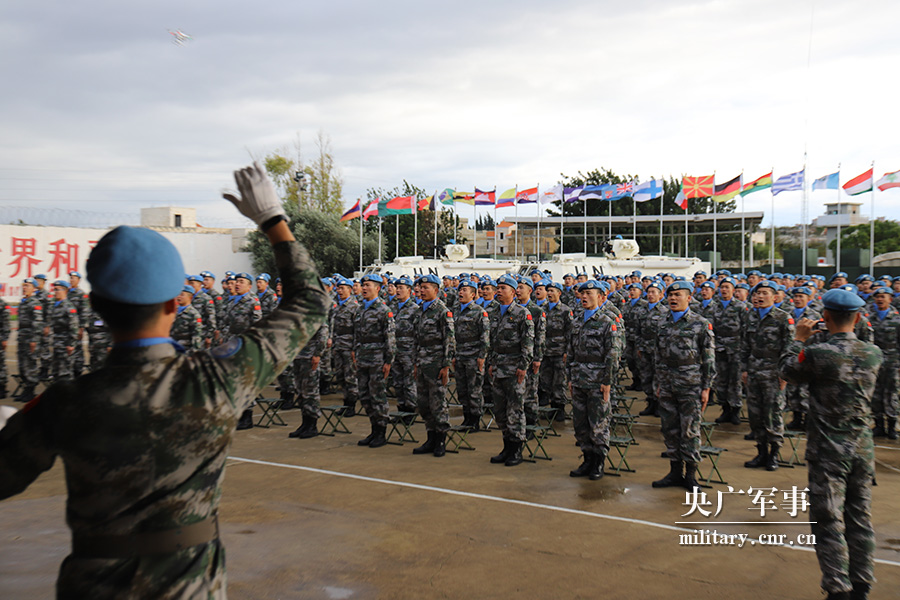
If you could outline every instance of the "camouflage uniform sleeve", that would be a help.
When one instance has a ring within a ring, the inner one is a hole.
[[[352,320],[353,324],[353,338],[351,344],[351,348],[354,355],[359,355],[359,346],[361,345],[359,332],[360,326],[360,315],[362,311],[357,311]]]
[[[393,364],[397,349],[395,333],[395,324],[393,314],[386,304],[383,316],[383,329],[386,342],[384,350],[384,364]]]
[[[612,385],[616,380],[616,376],[620,359],[620,344],[618,339],[623,333],[611,318],[606,325],[606,350],[602,365],[601,385]]]
[[[781,352],[783,353],[794,338],[795,332],[795,327],[793,318],[789,316],[790,317],[784,319],[781,334]]]
[[[521,321],[519,328],[521,355],[517,369],[522,370],[526,370],[531,367],[531,363],[533,362],[535,338],[535,329],[533,320],[529,311],[525,309],[526,315]]]
[[[716,378],[715,341],[713,326],[710,322],[705,321],[703,329],[700,333],[699,346],[701,362],[700,381],[701,390],[711,388]]]
[[[213,360],[220,371],[229,400],[240,411],[286,367],[320,327],[327,315],[328,299],[315,268],[304,247],[299,242],[281,242],[273,246],[274,255],[283,284],[284,296],[280,305],[267,319],[254,325],[236,339],[210,351],[200,353],[196,356]]]
[[[215,332],[217,329],[217,319],[215,302],[211,297],[205,308],[205,314],[203,317],[204,337],[214,340]]]
[[[455,326],[451,311],[448,309],[442,316],[444,323],[444,328],[445,334],[443,342],[443,359],[441,364],[441,368],[450,367],[455,356],[456,352],[455,333]]]
[[[538,362],[542,361],[545,347],[546,333],[546,317],[544,312],[542,309],[535,325],[535,334],[533,355],[533,361]]]
[[[42,415],[44,402],[33,400],[10,418],[5,427],[0,430],[0,471],[3,475],[0,479],[0,499],[4,499],[22,492],[43,472],[48,470],[53,466],[57,453],[52,443],[52,436],[46,425],[52,421],[46,415]]]
[[[1,306],[0,309],[0,341],[6,341],[9,339],[11,331],[9,311],[9,306],[4,302],[0,301]]]
[[[566,340],[570,340],[572,336],[573,324],[573,313],[571,309],[567,309],[563,317],[563,333]],[[568,351],[568,343],[567,345],[567,353],[570,357],[572,355]]]
[[[191,347],[194,351],[203,349],[203,333],[203,320],[199,312],[195,311],[195,314],[191,316]]]
[[[809,381],[809,374],[812,373],[812,358],[807,354],[807,349],[801,341],[791,340],[779,360],[779,370],[782,378],[793,384],[799,384]]]
[[[487,359],[490,348],[490,323],[487,311],[483,309],[481,311],[481,319],[482,333],[481,340],[482,344],[477,358]],[[900,332],[900,328],[898,328],[898,332]]]
[[[325,354],[326,348],[326,344],[330,331],[328,324],[326,320],[315,335],[312,341],[313,346],[312,355],[321,357]]]
[[[750,345],[751,337],[749,331],[750,314],[749,310],[744,316],[743,322],[743,326],[741,330],[740,357],[740,370],[742,373],[748,371],[748,367],[750,355]]]
[[[77,343],[77,337],[80,323],[77,309],[69,303],[69,304],[66,314],[66,318],[68,326],[67,333],[67,341],[66,346],[74,347]]]

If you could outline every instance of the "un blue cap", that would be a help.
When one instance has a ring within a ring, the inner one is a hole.
[[[551,281],[545,278],[538,281],[534,286],[535,288],[539,287],[543,287],[547,288]]]
[[[700,270],[694,273],[694,277],[700,276],[700,275],[704,276],[708,276],[707,275],[706,271]]]
[[[247,280],[248,281],[252,282],[253,281],[253,277],[248,273],[244,272],[241,272],[234,275],[236,279],[238,278],[242,278]]]
[[[204,278],[209,278],[216,279],[215,275],[211,272],[209,271],[200,271],[200,276]]]
[[[518,283],[526,285],[531,288],[533,289],[535,286],[534,282],[529,278],[527,277],[521,277],[518,279]]]
[[[480,287],[491,286],[491,287],[495,287],[497,286],[497,282],[487,276],[483,276],[481,281],[480,283]]]
[[[504,274],[497,279],[497,285],[506,285],[513,288],[513,289],[517,288],[518,282],[514,277],[508,274]]]
[[[330,277],[326,277],[321,280],[323,284],[324,285],[333,286],[334,284],[334,280]],[[279,280],[277,281],[280,281],[280,277]]]
[[[80,273],[80,272],[74,270],[72,271],[71,271],[67,274],[71,277],[78,277],[79,279],[83,277],[82,276]]]
[[[468,279],[462,279],[459,284],[458,288],[468,287],[476,291],[478,289],[475,283]]]
[[[736,286],[737,284],[736,280],[732,277],[730,276],[726,276],[721,280],[720,285],[727,283],[733,285],[731,286]]]
[[[646,290],[648,290],[651,288],[655,288],[661,292],[665,292],[665,287],[664,283],[660,280],[653,280],[647,285]]]
[[[564,278],[572,277],[574,280],[575,276],[573,273],[569,272],[564,275]]]
[[[381,276],[374,274],[367,274],[360,279],[360,283],[365,282],[372,282],[380,286],[383,284],[383,280]]]
[[[871,275],[865,274],[861,274],[863,275],[858,276],[855,281],[857,283],[864,281],[874,281],[874,279]]]
[[[839,289],[848,291],[854,294],[858,294],[858,288],[855,284],[849,283],[848,283],[834,289]]]
[[[791,295],[800,294],[804,294],[808,296],[812,296],[814,291],[810,288],[805,286],[792,287],[790,291]]]
[[[256,278],[257,282],[259,280],[263,280],[267,282],[271,281],[271,276],[267,273],[260,273]]]
[[[184,285],[181,291],[186,292],[192,295],[196,292],[195,291],[193,287],[189,285]]]
[[[602,282],[595,280],[589,280],[579,285],[578,290],[579,292],[583,292],[587,290],[593,289],[598,290],[605,292],[604,285]]]
[[[435,275],[430,273],[422,276],[419,280],[420,283],[431,283],[439,287],[441,284],[441,280]]]
[[[142,305],[158,304],[172,299],[178,295],[184,286],[184,269],[182,260],[175,246],[158,232],[144,228],[120,226],[105,234],[90,253],[87,265],[87,278],[94,292],[105,298],[122,303]]]
[[[829,281],[832,281],[837,278],[841,277],[847,279],[849,275],[845,272],[837,272],[830,277]]]
[[[873,296],[875,294],[887,294],[893,296],[893,290],[885,286],[883,286],[878,288],[873,292]]]
[[[189,282],[190,281],[202,282],[202,277],[198,275],[187,275],[186,278]]]
[[[742,282],[741,282],[736,285],[736,289],[745,289],[749,291],[751,289],[750,288],[749,284]]]
[[[754,286],[751,291],[754,293],[758,290],[764,288],[770,288],[774,292],[778,291],[779,284],[767,279],[763,279]]]
[[[822,302],[825,309],[843,312],[853,312],[866,305],[864,300],[857,295],[851,292],[841,288],[830,290],[823,295]]]
[[[401,275],[401,276],[397,278],[395,284],[398,285],[405,285],[409,287],[413,287],[413,281],[409,276],[405,275]]]
[[[70,284],[66,281],[59,279],[61,280],[58,280],[54,281],[53,286],[56,287],[62,287],[68,289]]]
[[[342,285],[347,286],[353,288],[353,282],[347,278],[343,276],[338,275],[334,280],[337,287]]]
[[[23,280],[23,284],[30,284],[34,286],[36,286],[36,282],[34,278],[26,278]]]
[[[716,287],[715,284],[710,281],[705,281],[700,287],[701,289],[705,288],[709,288],[715,290]]]
[[[546,284],[546,288],[548,289],[553,288],[558,290],[561,292],[563,291],[563,287],[561,283],[553,281],[547,281]]]
[[[47,276],[44,274],[36,274],[38,275],[34,275],[33,279],[37,280],[41,280],[45,281],[47,280]]]
[[[680,290],[686,290],[693,293],[693,284],[689,282],[685,281],[673,281],[666,289],[666,294],[672,293],[672,292]]]

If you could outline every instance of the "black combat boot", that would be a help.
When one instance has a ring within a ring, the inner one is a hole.
[[[879,416],[874,416],[875,426],[872,431],[872,437],[884,437],[886,432],[884,426],[884,421],[883,417]]]
[[[756,436],[755,434],[752,430],[747,434],[746,433],[743,439],[753,441],[751,440],[756,440]]]
[[[605,455],[602,453],[592,453],[592,459],[588,476],[591,481],[595,481],[604,477],[604,469]]]
[[[34,386],[25,386],[19,396],[15,396],[15,401],[24,403],[30,401],[34,396]]]
[[[767,449],[765,444],[757,444],[757,449],[758,453],[756,457],[744,463],[745,468],[759,468],[765,466],[768,460],[768,456]]]
[[[280,410],[287,410],[291,409],[295,407],[295,397],[293,393],[285,390],[281,390],[280,394],[281,400],[280,406]]]
[[[355,407],[355,401],[353,402],[345,402],[343,412],[343,417],[346,418],[353,417],[357,414]]]
[[[242,430],[251,429],[253,426],[253,422],[252,409],[249,408],[243,411],[237,425],[236,430]]]
[[[300,433],[298,437],[301,439],[306,439],[318,436],[319,434],[317,427],[317,418],[311,416],[308,421],[308,425],[304,431]]]
[[[302,422],[300,426],[294,431],[289,434],[289,438],[301,438],[303,434],[307,431],[309,427],[309,423],[310,419],[304,415],[302,418]]]
[[[896,428],[897,424],[897,418],[887,418],[887,424],[886,437],[890,440],[894,441],[898,440],[898,433]]]
[[[446,437],[446,433],[442,431],[438,432],[435,432],[435,439],[433,452],[433,456],[438,457],[443,457],[446,451],[445,444]]]
[[[8,396],[8,392],[7,388],[4,384],[0,389],[0,398],[5,398]]]
[[[825,600],[851,600],[851,592],[830,592]]]
[[[592,454],[585,452],[583,455],[583,461],[581,465],[574,470],[570,471],[570,477],[585,477],[589,475],[591,470],[592,462]]]
[[[683,485],[686,490],[692,491],[696,488],[700,489],[700,485],[696,479],[697,463],[691,462],[685,462],[685,472]]]
[[[521,451],[523,445],[522,441],[510,440],[510,450],[504,464],[508,467],[519,465],[523,462],[522,452]]]
[[[469,429],[472,433],[481,431],[481,419],[482,415],[479,413],[473,413],[471,423]]]
[[[432,431],[427,431],[427,440],[420,446],[412,450],[413,454],[423,454],[432,453],[434,450],[436,441],[435,436],[436,432]]]
[[[731,418],[732,409],[731,405],[723,404],[723,409],[721,415],[715,419],[715,422],[719,424],[730,422]]]
[[[683,463],[679,460],[670,461],[670,472],[665,476],[662,479],[652,482],[652,488],[680,487],[684,485],[683,468]]]
[[[639,412],[639,416],[654,416],[657,411],[657,402],[653,399],[648,399],[647,407],[643,410]]]
[[[804,416],[802,412],[798,411],[793,411],[793,420],[785,426],[788,429],[794,431],[802,431],[804,428]]]
[[[553,406],[556,410],[554,421],[559,422],[564,422],[566,419],[565,405],[560,406]]]
[[[730,423],[734,425],[740,425],[741,423],[740,411],[740,407],[731,407]]]
[[[373,423],[371,426],[370,434],[364,438],[358,441],[358,446],[369,446],[373,439],[375,438],[377,425]]]
[[[377,448],[386,445],[386,439],[385,435],[386,431],[386,427],[382,425],[373,426],[373,436],[368,445],[371,448]]]
[[[510,442],[505,436],[503,439],[503,449],[498,455],[491,457],[490,462],[494,464],[500,464],[505,462],[511,450]]]
[[[868,600],[868,593],[871,587],[869,583],[861,582],[852,582],[853,589],[850,593],[849,600]]]
[[[766,463],[766,471],[772,471],[777,470],[779,466],[778,463],[778,458],[780,446],[771,443],[769,452]]]

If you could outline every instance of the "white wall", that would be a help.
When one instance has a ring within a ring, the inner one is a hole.
[[[47,275],[49,282],[59,279],[68,279],[67,273],[71,270],[79,270],[85,278],[82,282],[82,288],[88,291],[85,267],[90,250],[109,229],[0,225],[0,295],[4,300],[17,302],[21,296],[21,283],[23,279],[41,273]],[[226,270],[252,272],[250,253],[232,252],[232,233],[211,233],[162,231],[163,235],[173,243],[181,254],[186,273],[198,273],[203,270],[213,271],[220,281]]]

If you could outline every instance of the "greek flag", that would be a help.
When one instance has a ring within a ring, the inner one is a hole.
[[[771,189],[773,196],[784,191],[789,191],[802,190],[804,185],[805,177],[805,169],[798,172],[780,177],[775,181]]]

